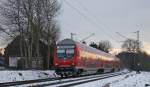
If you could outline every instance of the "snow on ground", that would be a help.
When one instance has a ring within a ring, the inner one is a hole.
[[[115,77],[113,77],[97,81],[93,82],[91,82],[84,84],[76,86],[74,87],[150,87],[150,86],[144,86],[146,85],[144,84],[148,84],[150,85],[150,72],[142,72],[139,74],[135,72],[131,72],[133,73],[128,74]]]
[[[118,76],[105,79],[97,81],[91,82],[84,84],[76,86],[74,87],[150,87],[150,86],[144,86],[147,84],[149,84],[150,85],[150,72],[142,72],[139,74],[135,72],[131,72],[131,73],[124,75],[122,75]],[[0,71],[0,83],[7,82],[19,81],[30,80],[39,79],[50,78],[54,78],[55,76],[55,75],[54,71],[50,70],[45,71],[37,70],[27,70],[25,71]]]
[[[0,83],[7,82],[21,81],[28,80],[40,79],[49,78],[54,78],[55,76],[54,70],[48,70],[44,71],[38,70],[27,70],[23,71],[0,71]]]
[[[125,76],[125,78],[117,82],[112,82],[114,83],[110,84],[110,87],[146,87],[145,84],[149,84],[150,86],[150,72],[143,72],[140,74],[136,74],[129,76]]]

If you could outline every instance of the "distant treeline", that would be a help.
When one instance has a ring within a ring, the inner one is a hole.
[[[150,56],[145,52],[132,53],[130,52],[124,52],[120,53],[116,56],[120,58],[125,67],[129,68],[130,69],[137,70],[150,71]]]

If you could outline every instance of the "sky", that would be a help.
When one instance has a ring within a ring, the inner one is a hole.
[[[75,40],[79,41],[87,37],[93,33],[95,33],[95,35],[86,40],[87,43],[94,42],[98,42],[102,40],[109,40],[114,48],[121,48],[121,44],[123,44],[119,41],[123,41],[126,39],[115,33],[117,32],[121,33],[123,35],[128,38],[131,38],[136,39],[137,35],[135,32],[138,30],[140,31],[140,41],[142,41],[143,45],[143,49],[150,53],[150,41],[149,37],[150,29],[150,4],[149,6],[150,0],[58,0],[61,4],[61,8],[60,13],[58,17],[58,19],[61,29],[61,36],[60,40],[67,38],[70,38],[70,33],[75,33],[74,38]]]
[[[70,33],[75,33],[74,38],[75,40],[80,41],[93,33],[96,34],[85,41],[88,43],[93,42],[98,42],[102,40],[106,40],[110,41],[114,49],[120,50],[122,42],[119,41],[124,41],[126,39],[116,34],[116,32],[118,32],[124,36],[128,38],[131,38],[136,39],[136,33],[133,33],[139,30],[140,32],[140,40],[143,44],[142,48],[148,52],[150,55],[150,38],[149,40],[150,34],[149,36],[150,30],[150,4],[149,6],[150,0],[58,0],[61,5],[61,8],[58,17],[55,19],[57,19],[60,26],[61,31],[61,35],[60,40],[71,37]],[[5,0],[0,0],[0,1],[4,1]]]

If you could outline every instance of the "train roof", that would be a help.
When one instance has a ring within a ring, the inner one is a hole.
[[[107,57],[118,58],[112,55],[113,54],[107,53],[105,52],[92,47],[88,46],[85,44],[75,41],[71,39],[65,39],[59,42],[58,43],[57,45],[59,46],[62,45],[60,46],[65,45],[74,45],[75,46],[76,45],[80,48],[89,52],[100,54]]]
[[[58,43],[57,45],[76,45],[76,41],[75,41],[71,39],[65,39],[59,42]]]

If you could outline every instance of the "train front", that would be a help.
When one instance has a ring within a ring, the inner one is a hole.
[[[54,65],[56,69],[56,74],[61,75],[61,77],[66,76],[64,77],[71,75],[73,75],[76,71],[75,67],[76,63],[76,52],[77,50],[76,45],[74,41],[70,39],[66,39],[64,40],[63,40],[59,42],[54,50]]]

